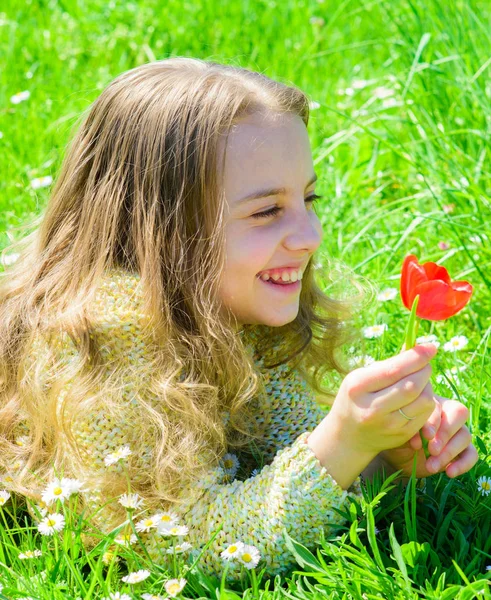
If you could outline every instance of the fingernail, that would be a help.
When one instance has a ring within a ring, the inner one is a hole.
[[[429,438],[433,438],[435,434],[435,429],[433,427],[429,427],[427,430],[428,436]]]
[[[436,441],[432,444],[432,448],[437,452],[441,449],[441,443],[440,441]]]
[[[438,464],[438,461],[436,460],[429,459],[427,462],[427,467],[430,472],[434,472],[435,474],[438,470],[439,466]]]

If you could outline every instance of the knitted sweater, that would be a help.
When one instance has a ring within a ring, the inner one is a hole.
[[[254,363],[265,379],[266,397],[257,419],[263,419],[268,414],[268,427],[262,448],[264,466],[252,465],[242,480],[236,478],[241,456],[226,454],[218,465],[210,466],[209,475],[199,484],[199,494],[190,495],[194,502],[169,512],[161,511],[158,518],[171,524],[185,526],[174,539],[179,544],[190,543],[195,557],[219,527],[224,526],[197,564],[207,573],[220,576],[225,566],[229,564],[229,579],[239,575],[239,562],[227,561],[220,554],[236,541],[256,547],[260,554],[258,569],[265,567],[269,575],[282,574],[296,564],[285,543],[283,528],[295,540],[310,548],[314,546],[323,528],[328,536],[334,525],[343,524],[344,519],[336,510],[349,506],[348,495],[362,498],[359,477],[347,491],[339,486],[322,466],[306,442],[310,433],[326,415],[326,410],[316,403],[314,395],[296,370],[285,364],[268,370],[263,367],[263,357],[254,356]],[[103,355],[112,370],[119,364],[122,368],[123,397],[129,411],[138,409],[137,378],[140,397],[148,349],[143,341],[142,333],[146,324],[139,276],[120,271],[111,271],[106,275],[98,289],[91,309]],[[132,441],[143,432],[136,431],[130,412],[124,422],[119,422],[100,406],[100,410],[93,409],[88,413],[81,411],[73,422],[74,435],[84,454],[84,467],[72,475],[87,481],[89,473],[103,470],[122,474],[123,460],[106,467],[105,458],[125,445],[132,446]],[[140,535],[152,559],[162,564],[169,560],[169,535],[157,534],[155,528],[150,527]],[[126,463],[131,479],[137,481],[148,469],[152,455],[152,444],[150,439],[147,450]],[[69,365],[78,351],[66,341],[60,344],[59,350]],[[89,499],[94,507],[99,507],[106,501],[94,490]],[[33,349],[33,359],[37,360],[45,350],[41,342]],[[62,445],[70,464],[70,445]],[[104,508],[97,523],[103,529]],[[249,348],[254,349],[253,336]],[[141,370],[141,377],[134,377]]]

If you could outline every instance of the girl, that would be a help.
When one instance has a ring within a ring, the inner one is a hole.
[[[68,151],[39,228],[24,240],[20,260],[4,275],[0,298],[0,467],[9,490],[37,501],[64,497],[62,476],[82,481],[94,524],[108,532],[126,521],[126,509],[115,499],[128,489],[139,495],[120,502],[136,506],[147,519],[138,526],[146,549],[155,560],[165,563],[168,540],[161,527],[179,523],[190,529],[184,540],[197,550],[222,528],[202,559],[201,568],[219,576],[225,560],[240,551],[228,546],[237,540],[255,546],[271,575],[287,571],[295,562],[286,547],[283,530],[311,548],[321,531],[344,521],[336,510],[347,503],[349,494],[360,497],[360,475],[370,476],[383,467],[409,476],[416,451],[418,478],[445,470],[451,478],[468,471],[478,459],[465,423],[469,411],[460,403],[435,396],[429,382],[435,347],[426,344],[348,374],[337,352],[353,335],[348,326],[350,305],[327,297],[315,283],[313,257],[321,242],[321,225],[314,209],[316,177],[307,132],[309,99],[299,90],[248,70],[190,58],[174,58],[139,66],[117,77],[92,105]],[[333,368],[346,376],[327,414],[318,401],[334,397],[321,384],[324,374]],[[431,459],[425,459],[418,430],[430,440]],[[252,549],[242,561],[254,566],[260,556]],[[133,543],[130,527],[119,536],[119,543]]]

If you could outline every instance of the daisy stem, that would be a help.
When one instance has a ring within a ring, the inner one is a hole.
[[[178,577],[177,570],[176,558],[175,543],[176,538],[173,536],[172,540],[173,554],[173,566],[174,578],[176,578]]]
[[[58,544],[59,540],[58,539],[57,532],[55,532],[54,536],[55,554],[55,560],[58,565],[59,557],[59,549]]]
[[[259,597],[258,590],[257,578],[256,576],[255,567],[250,570],[252,582],[253,596],[255,598]]]
[[[4,510],[0,507],[0,512],[2,516],[3,521],[5,524],[5,531],[11,539],[11,532],[5,517]],[[4,544],[0,543],[0,557],[2,561],[3,564],[6,564],[6,559],[4,551]],[[12,538],[10,541],[13,542]]]

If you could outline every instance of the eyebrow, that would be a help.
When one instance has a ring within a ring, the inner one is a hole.
[[[283,187],[281,188],[273,188],[260,190],[253,193],[243,198],[236,203],[241,204],[262,198],[267,197],[278,195],[285,195],[288,190]],[[315,173],[311,179],[307,184],[306,187],[308,187],[319,179]]]

